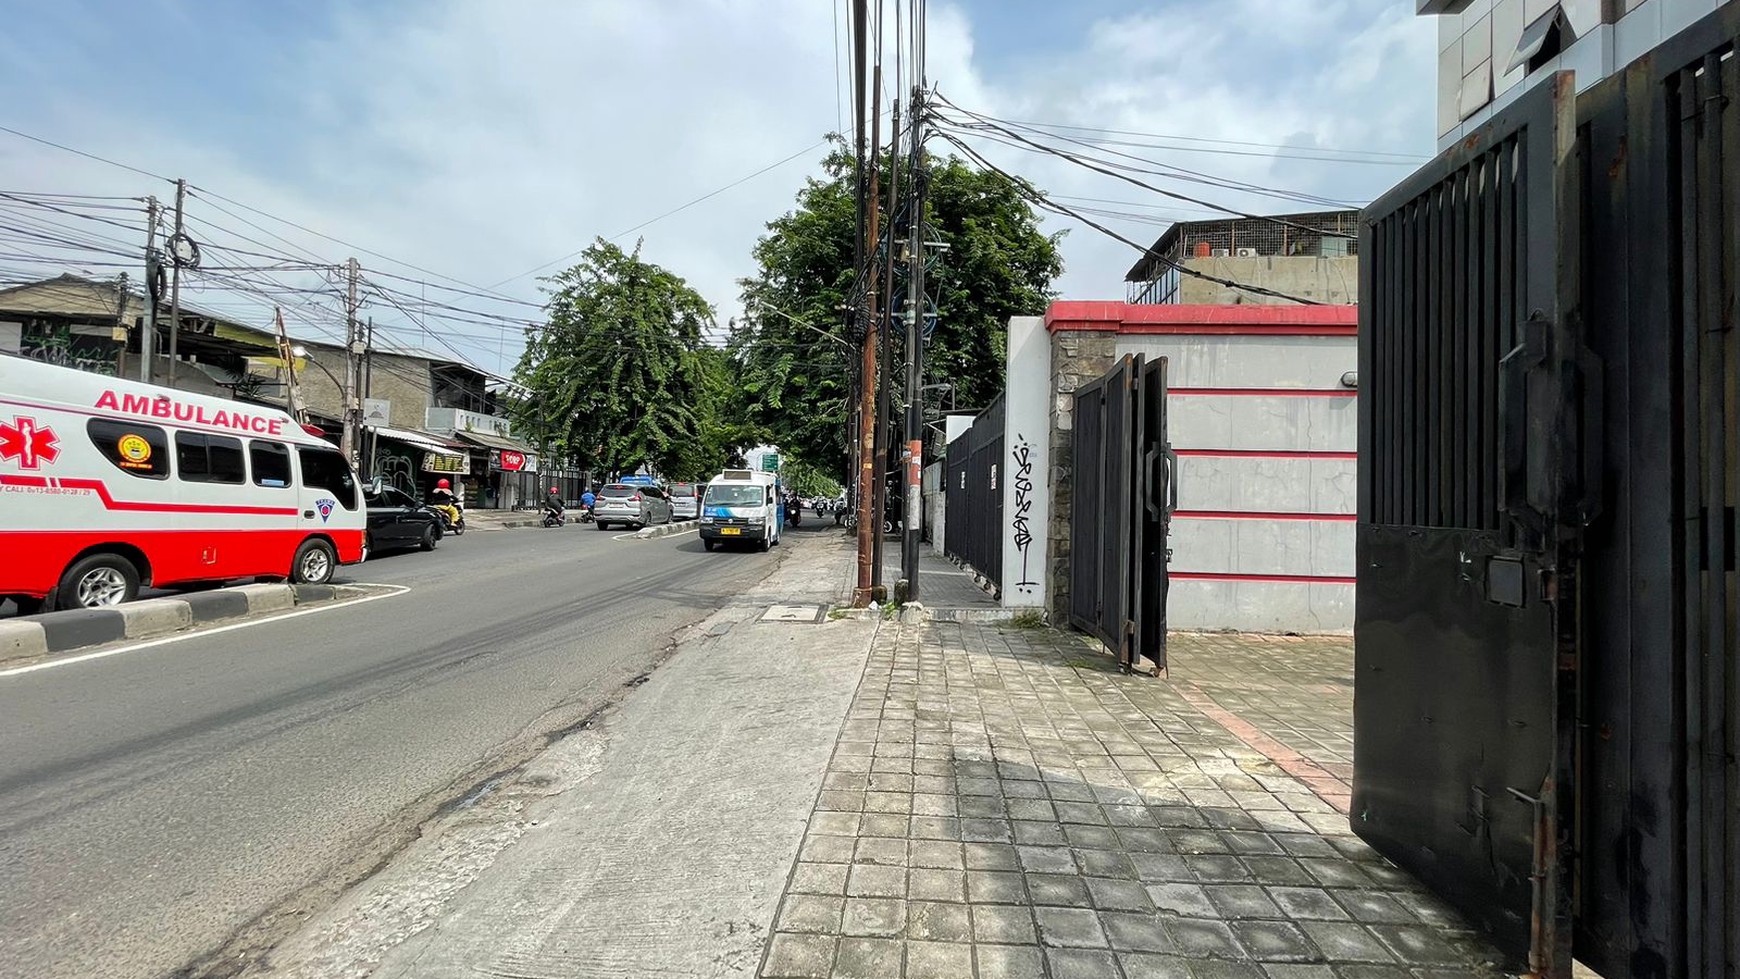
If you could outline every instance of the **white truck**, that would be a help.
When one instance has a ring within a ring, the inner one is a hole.
[[[702,497],[699,533],[704,546],[709,552],[725,544],[750,543],[764,551],[780,543],[780,533],[784,520],[784,499],[777,474],[744,469],[727,469],[708,483]]]

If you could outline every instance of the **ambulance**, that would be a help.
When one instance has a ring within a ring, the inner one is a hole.
[[[0,597],[11,597],[23,612],[109,606],[132,600],[141,588],[250,577],[329,582],[338,566],[364,560],[367,512],[355,472],[336,448],[282,410],[196,394],[0,355]]]
[[[741,469],[726,469],[706,485],[700,506],[699,535],[707,552],[729,544],[748,543],[763,551],[780,543],[781,528],[784,521],[784,500],[778,477],[771,473]]]

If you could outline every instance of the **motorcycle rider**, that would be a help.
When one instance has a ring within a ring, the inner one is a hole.
[[[558,523],[565,521],[565,506],[557,487],[551,486],[544,501],[542,509],[545,515],[553,518]]]
[[[439,479],[430,497],[430,506],[443,514],[449,527],[457,525],[461,519],[461,508],[457,498],[453,492],[448,478]]]
[[[581,501],[583,509],[583,518],[589,520],[592,516],[596,498],[595,494],[589,486],[583,493],[581,497]]]

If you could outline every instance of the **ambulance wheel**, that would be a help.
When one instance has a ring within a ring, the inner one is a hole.
[[[759,542],[758,547],[759,550],[764,553],[769,551],[772,545],[770,539],[764,536]]]
[[[335,573],[337,562],[335,551],[329,543],[320,539],[308,539],[298,548],[292,562],[291,581],[296,583],[323,584],[329,582]]]
[[[715,541],[709,540],[703,540],[704,551],[713,552],[717,546]]]
[[[139,572],[132,562],[116,554],[101,553],[88,556],[76,562],[65,572],[56,590],[56,607],[65,609],[110,607],[135,600],[140,586]]]

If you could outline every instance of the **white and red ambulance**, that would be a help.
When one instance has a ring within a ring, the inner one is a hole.
[[[11,596],[23,610],[105,606],[133,599],[142,585],[160,586],[247,577],[270,577],[317,583],[329,581],[338,565],[363,560],[367,513],[355,473],[340,452],[282,411],[0,355],[0,596]]]

